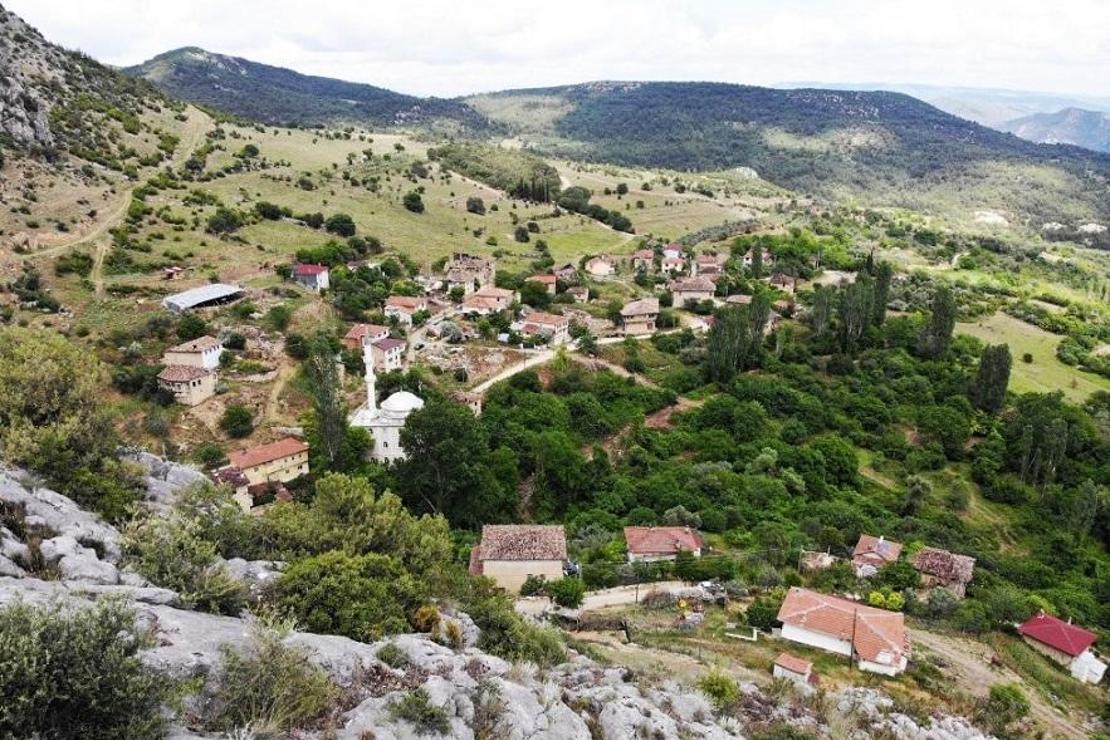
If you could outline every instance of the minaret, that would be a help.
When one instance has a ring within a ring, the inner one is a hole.
[[[374,363],[371,345],[368,343],[363,345],[363,355],[365,367],[365,379],[367,390],[367,408],[372,416],[376,411],[376,379],[374,367]]]

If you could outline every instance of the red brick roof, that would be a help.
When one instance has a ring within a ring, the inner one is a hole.
[[[159,380],[170,383],[181,383],[201,379],[211,374],[211,370],[191,366],[173,365],[168,365],[158,375]]]
[[[775,664],[787,670],[800,675],[807,675],[812,671],[813,665],[811,662],[785,652],[779,655],[775,660]]]
[[[244,470],[277,460],[285,458],[308,451],[308,446],[304,441],[291,437],[287,437],[277,442],[252,448],[229,453],[229,461],[231,466]]]
[[[385,326],[370,324],[358,323],[353,325],[344,337],[344,343],[348,346],[355,344],[361,344],[366,336],[377,336],[382,334],[389,335],[389,328]]]
[[[374,342],[372,346],[387,352],[393,349],[406,346],[403,340],[387,337]]]
[[[637,555],[672,555],[682,551],[691,551],[700,550],[704,544],[702,537],[694,530],[689,527],[677,526],[668,527],[625,527],[624,531],[628,552]]]
[[[544,284],[553,284],[557,282],[557,276],[552,274],[538,274],[530,276],[526,280],[529,282],[536,282]]]
[[[327,273],[329,268],[327,266],[315,264],[296,264],[294,267],[294,274],[298,276],[313,276],[325,273]]]
[[[672,281],[669,287],[673,291],[688,292],[699,291],[712,293],[715,289],[715,284],[707,278],[695,277]]]
[[[793,586],[788,593],[777,618],[784,623],[851,642],[856,654],[861,660],[892,665],[909,653],[909,643],[904,624],[904,614],[876,608]]]
[[[386,303],[387,307],[399,308],[406,310],[417,311],[423,309],[426,305],[426,300],[420,297],[400,296],[388,296]]]
[[[1080,655],[1090,647],[1097,639],[1095,633],[1052,616],[1041,612],[1020,625],[1018,630],[1021,634],[1062,652],[1073,657]]]
[[[476,562],[479,567],[482,562],[488,560],[519,561],[534,560],[552,560],[565,561],[567,557],[565,530],[562,525],[484,525],[482,532],[482,539],[472,552],[472,569]]]
[[[871,564],[877,567],[896,561],[902,550],[902,544],[880,537],[876,537],[865,534],[861,534],[853,553],[853,561],[865,564]]]

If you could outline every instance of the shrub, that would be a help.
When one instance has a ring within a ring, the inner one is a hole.
[[[543,592],[547,585],[545,577],[541,575],[529,575],[521,587],[520,592],[520,596],[534,596]]]
[[[252,412],[245,406],[241,404],[233,404],[226,409],[219,422],[220,428],[232,438],[242,438],[248,436],[254,429]]]
[[[739,688],[735,680],[718,669],[714,669],[697,681],[697,687],[709,697],[718,709],[722,709],[731,705],[736,702],[740,695]]]
[[[178,696],[176,681],[145,666],[138,653],[154,645],[152,637],[137,627],[134,613],[119,602],[107,601],[88,608],[35,607],[19,603],[0,609],[0,737],[84,738],[160,738],[166,734],[168,718],[163,709]]]
[[[565,577],[547,584],[546,589],[553,601],[560,606],[573,609],[581,606],[585,596],[586,588],[584,581],[577,577]]]
[[[432,705],[428,694],[422,687],[389,704],[389,714],[395,719],[402,719],[414,725],[419,734],[433,734],[446,735],[450,730],[450,724],[445,708]]]
[[[408,655],[394,643],[390,642],[381,647],[376,653],[376,657],[384,663],[392,668],[399,669],[407,666],[410,662]]]
[[[748,608],[746,612],[747,623],[751,626],[764,631],[770,631],[778,622],[777,615],[781,606],[781,602],[765,597],[761,597],[756,599]]]
[[[981,719],[996,735],[1005,736],[1007,728],[1012,724],[1026,717],[1030,710],[1030,702],[1017,684],[996,684],[990,687],[988,696],[981,709]]]
[[[415,191],[410,191],[403,196],[403,206],[412,213],[423,213],[425,209],[425,206],[420,194]]]
[[[249,644],[242,648],[225,645],[221,647],[221,668],[208,690],[209,697],[206,725],[212,730],[225,732],[249,725],[258,735],[271,734],[285,736],[289,730],[301,726],[323,714],[339,696],[338,689],[324,670],[310,662],[304,649],[285,645],[283,641],[289,631],[288,625],[261,620],[254,625]]]

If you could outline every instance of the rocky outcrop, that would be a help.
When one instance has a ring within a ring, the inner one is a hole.
[[[124,453],[124,458],[138,464],[143,470],[148,502],[156,506],[167,506],[172,504],[177,493],[183,489],[196,485],[203,485],[209,482],[206,476],[200,471],[193,467],[165,460],[142,450],[129,450]]]

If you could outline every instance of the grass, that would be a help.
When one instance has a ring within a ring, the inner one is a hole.
[[[1080,403],[1095,391],[1104,390],[1110,391],[1110,379],[1076,369],[1061,362],[1055,355],[1056,346],[1062,338],[1006,314],[999,312],[988,318],[972,323],[958,323],[956,332],[975,336],[988,344],[1008,343],[1014,360],[1009,389],[1017,393],[1062,391],[1069,400]],[[1027,363],[1021,359],[1026,352],[1032,355],[1033,363]]]

